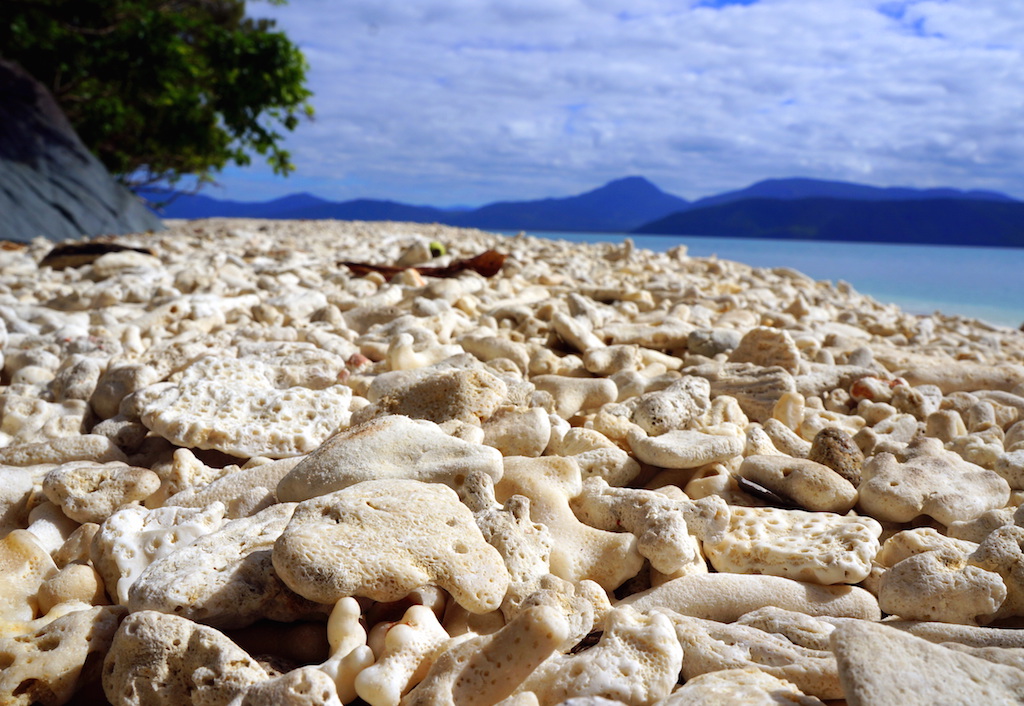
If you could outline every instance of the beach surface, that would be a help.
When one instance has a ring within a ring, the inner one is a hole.
[[[569,243],[424,224],[213,219],[169,222],[167,231],[104,239],[103,247],[55,250],[43,239],[0,250],[0,704],[467,704],[608,706],[713,703],[1013,703],[1024,696],[1024,490],[1024,332],[957,316],[917,315],[788,268],[756,268],[723,259],[689,257],[684,246],[658,253],[623,244]]]

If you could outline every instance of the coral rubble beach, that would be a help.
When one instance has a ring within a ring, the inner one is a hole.
[[[113,239],[131,248],[40,267],[50,242],[0,250],[0,568],[0,704],[110,703],[115,704],[471,704],[600,706],[714,703],[1020,703],[1024,693],[1024,482],[1024,333],[959,317],[919,316],[792,270],[635,249],[632,243],[585,245],[418,224],[218,219],[171,223],[168,230]],[[433,277],[414,269],[476,256],[490,248],[507,255],[500,273]],[[393,277],[356,273],[341,261],[409,266]],[[449,254],[432,259],[428,242],[444,242]]]

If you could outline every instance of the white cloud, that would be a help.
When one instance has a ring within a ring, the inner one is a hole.
[[[288,180],[269,180],[260,168],[227,171],[222,180],[233,198],[262,198],[304,188],[333,199],[369,196],[423,203],[470,203],[576,193],[626,174],[642,173],[667,190],[690,198],[745,185],[761,178],[801,175],[891,184],[997,188],[1024,197],[1024,133],[1017,128],[1024,106],[1024,11],[1003,0],[836,1],[767,0],[714,7],[694,1],[687,8],[676,0],[416,0],[294,0],[282,8],[250,4],[250,12],[277,16],[280,27],[308,54],[317,118],[288,138],[300,172]]]

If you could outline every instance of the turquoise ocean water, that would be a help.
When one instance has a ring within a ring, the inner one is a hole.
[[[1015,328],[1024,323],[1024,249],[825,242],[689,236],[666,236],[596,233],[565,233],[526,231],[531,236],[575,242],[621,242],[628,237],[639,247],[662,252],[683,243],[691,256],[704,257],[715,255],[722,259],[734,260],[756,267],[791,267],[819,280],[846,281],[858,291],[885,303],[894,303],[910,313],[929,314],[936,311],[982,319],[993,324]]]

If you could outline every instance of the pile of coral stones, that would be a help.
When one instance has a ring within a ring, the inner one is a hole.
[[[1011,703],[1024,695],[1024,583],[1024,333],[958,317],[914,315],[791,270],[688,257],[683,246],[659,254],[624,245],[582,245],[432,226],[388,223],[195,221],[42,262],[51,247],[42,241],[0,251],[0,703],[233,704],[680,706],[701,703]],[[465,262],[491,249],[506,257],[497,272],[479,272]]]

